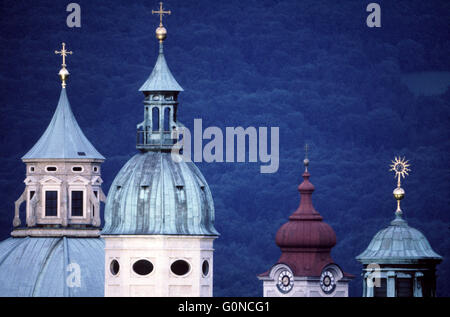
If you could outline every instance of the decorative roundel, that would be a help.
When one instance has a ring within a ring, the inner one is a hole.
[[[333,272],[329,270],[324,270],[326,271],[323,271],[320,277],[320,284],[321,288],[325,294],[330,294],[335,290],[336,286],[336,281]]]
[[[277,287],[281,293],[287,293],[291,291],[293,287],[293,282],[294,282],[292,273],[291,272],[287,270],[283,270],[278,276],[277,285]]]

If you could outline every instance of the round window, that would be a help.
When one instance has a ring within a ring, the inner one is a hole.
[[[189,263],[183,260],[178,260],[174,262],[173,262],[171,266],[171,271],[176,275],[181,276],[185,275],[189,272],[190,268],[190,267]]]
[[[153,265],[150,261],[146,260],[137,260],[133,265],[133,270],[136,274],[144,276],[150,274],[153,270]]]
[[[204,260],[202,266],[202,270],[204,278],[205,277],[207,277],[209,273],[209,262],[206,260]]]
[[[118,261],[114,259],[115,260],[111,261],[110,267],[110,271],[112,275],[117,275],[120,269],[120,266]]]

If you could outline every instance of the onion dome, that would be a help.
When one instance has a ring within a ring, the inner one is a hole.
[[[29,237],[25,238],[10,238],[0,243],[0,291],[0,297],[103,297],[104,293],[104,243],[102,239],[96,238],[42,238]]]
[[[62,88],[57,108],[49,125],[44,133],[38,141],[27,154],[22,157],[23,160],[38,159],[96,159],[103,160],[105,159],[94,147],[86,137],[79,126],[72,112],[69,101],[67,97],[66,88]]]
[[[212,196],[209,187],[200,171],[192,162],[174,162],[170,152],[156,151],[150,151],[137,154],[128,161],[119,172],[111,186],[109,191],[105,209],[105,223],[102,235],[190,235],[219,235],[214,226],[214,209]]]
[[[332,248],[336,243],[336,235],[334,231],[328,224],[324,222],[322,217],[314,208],[312,202],[312,194],[314,191],[314,186],[309,180],[310,174],[306,169],[302,176],[304,180],[298,187],[301,198],[300,204],[297,210],[289,217],[289,221],[282,226],[278,231],[276,235],[276,244],[280,247],[282,254],[278,262],[286,264],[292,268],[294,275],[299,276],[319,276],[323,267],[333,262],[330,253]],[[306,161],[304,166],[308,167]]]

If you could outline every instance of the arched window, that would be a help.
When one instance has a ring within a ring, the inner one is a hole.
[[[170,132],[170,125],[171,119],[170,114],[171,116],[171,112],[170,108],[165,108],[164,111],[164,131],[166,132]]]
[[[157,107],[153,107],[152,110],[152,131],[159,131],[160,129],[160,128],[159,124],[160,120],[159,108]]]

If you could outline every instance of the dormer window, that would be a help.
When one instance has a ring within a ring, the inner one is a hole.
[[[84,152],[77,152],[78,156],[86,156],[86,153]]]
[[[57,171],[57,167],[53,166],[47,166],[46,169],[47,172],[55,172]]]
[[[78,172],[78,173],[83,171],[83,167],[79,166],[74,166],[73,168],[72,166],[72,171],[74,172]]]

